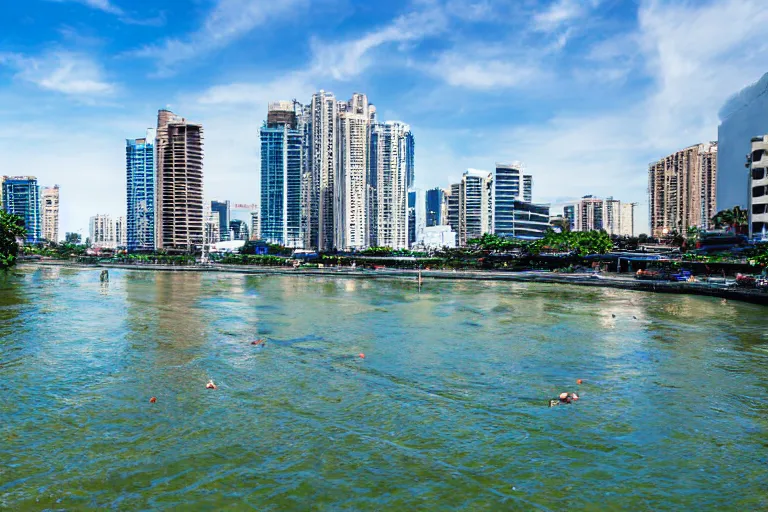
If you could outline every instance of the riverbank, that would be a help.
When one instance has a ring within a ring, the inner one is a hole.
[[[145,264],[137,265],[103,263],[87,265],[55,260],[46,260],[33,262],[20,262],[25,266],[61,266],[75,268],[111,268],[131,270],[181,272],[221,272],[254,275],[296,275],[374,279],[404,279],[417,280],[420,272],[423,280],[437,279],[460,280],[528,282],[614,288],[645,292],[683,294],[707,296],[747,302],[762,305],[768,305],[768,293],[762,293],[756,290],[737,288],[725,284],[722,280],[707,282],[675,282],[638,280],[630,275],[613,273],[593,274],[571,274],[540,271],[504,272],[506,271],[436,270],[382,269],[378,270],[354,269],[346,267],[308,268],[264,267],[247,267],[217,264],[189,266],[176,266]]]

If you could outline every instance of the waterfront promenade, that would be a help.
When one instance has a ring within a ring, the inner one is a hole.
[[[403,279],[418,280],[419,273],[425,279],[495,281],[529,282],[625,289],[646,292],[699,295],[742,301],[768,306],[768,293],[736,287],[732,282],[717,277],[708,281],[681,282],[642,280],[635,279],[631,274],[601,273],[564,273],[544,271],[445,270],[417,270],[386,268],[375,270],[345,267],[301,268],[229,265],[217,264],[180,266],[145,264],[123,264],[103,263],[86,265],[52,260],[44,260],[22,265],[51,265],[81,268],[112,268],[155,271],[192,272],[221,272],[258,275],[294,275],[375,279]]]

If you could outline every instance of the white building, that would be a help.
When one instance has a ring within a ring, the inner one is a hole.
[[[760,137],[754,137],[751,143],[749,189],[748,197],[749,231],[750,237],[765,238],[768,230],[768,134]]]
[[[125,216],[118,216],[115,221],[115,243],[116,247],[127,247],[127,227],[126,220]]]
[[[370,241],[371,246],[390,247],[394,249],[404,249],[408,247],[407,196],[407,135],[410,131],[410,127],[404,123],[393,121],[382,123],[374,123],[371,128],[370,187],[370,198],[369,211],[373,213]]]
[[[369,241],[367,211],[367,176],[369,143],[371,119],[375,114],[375,107],[369,104],[366,95],[355,93],[349,103],[339,103],[339,122],[338,173],[334,189],[335,199],[334,203],[335,247],[342,250],[361,249],[367,247]]]
[[[446,225],[437,225],[439,226],[423,227],[418,231],[417,240],[417,246],[426,249],[456,248],[456,233],[452,231],[450,226]]]
[[[95,248],[116,248],[115,229],[115,225],[110,215],[104,215],[98,214],[90,218],[89,231],[91,246]]]
[[[637,203],[622,203],[620,206],[621,210],[620,218],[619,235],[633,237],[635,236],[634,224],[635,220],[635,208]]]
[[[466,246],[468,241],[480,237],[484,234],[493,232],[493,173],[469,168],[464,174],[459,185],[458,202],[458,224],[459,228],[458,235],[458,244],[462,247]]]
[[[306,247],[316,247],[320,250],[330,250],[334,248],[335,192],[338,163],[337,159],[338,105],[334,95],[323,90],[313,95],[310,108],[310,123],[311,127],[310,142],[312,159],[310,165],[311,181],[309,206],[310,210],[308,214],[309,222],[308,236],[310,242]]]

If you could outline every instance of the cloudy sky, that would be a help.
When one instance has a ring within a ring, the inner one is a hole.
[[[205,127],[205,196],[252,204],[258,200],[259,130],[268,101],[295,98],[306,102],[314,90],[324,89],[345,100],[354,92],[366,92],[382,119],[409,122],[415,134],[417,187],[448,186],[468,167],[492,170],[496,161],[522,161],[534,177],[535,201],[561,203],[590,193],[639,203],[637,230],[647,230],[647,163],[683,146],[717,138],[718,110],[729,96],[768,72],[768,11],[763,0],[169,0],[135,2],[126,0],[0,0],[0,175],[35,174],[43,185],[61,185],[61,231],[87,230],[88,218],[96,213],[125,214],[125,138],[140,137],[155,123],[156,110],[166,106]]]

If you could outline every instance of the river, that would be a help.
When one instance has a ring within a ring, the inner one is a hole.
[[[22,266],[0,276],[0,509],[31,510],[551,510],[768,510],[768,308],[711,298],[546,284],[426,280],[420,290],[415,280],[375,280],[297,276],[263,276],[111,270],[109,283],[100,283],[98,270]],[[562,390],[580,393],[578,403],[550,408],[547,401]],[[249,344],[266,337],[266,347]],[[205,389],[210,378],[219,389]]]

